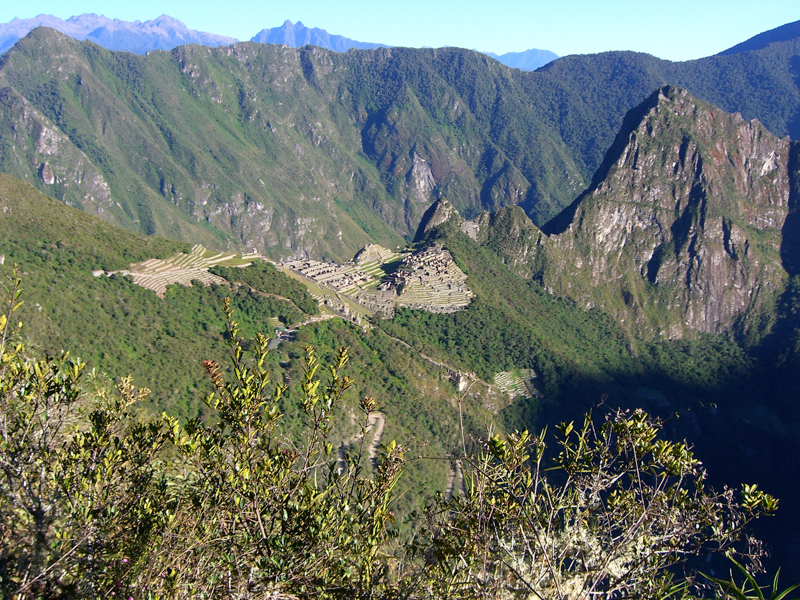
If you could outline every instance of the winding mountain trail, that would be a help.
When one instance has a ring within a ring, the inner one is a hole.
[[[323,313],[323,314],[311,316],[306,320],[302,322],[295,325],[295,328],[314,323],[332,319],[337,318],[342,318],[337,315],[329,313]]]
[[[380,412],[374,412],[369,415],[364,435],[374,430],[373,438],[368,447],[367,455],[373,470],[377,469],[378,450],[385,429],[386,419],[385,415]],[[347,441],[342,441],[338,447],[337,467],[340,473],[344,472],[346,465],[345,455],[348,448],[354,444],[362,438],[362,434],[359,434]]]
[[[459,494],[462,498],[465,497],[465,490],[464,485],[463,472],[460,461],[453,461],[445,492],[445,500],[450,502],[454,489],[458,490]]]
[[[384,332],[386,336],[402,345],[416,353],[422,358],[428,362],[440,368],[443,368],[453,372],[458,372],[458,370],[450,366],[445,363],[439,362],[432,358],[419,351],[418,351],[405,341],[401,339]]]
[[[263,292],[251,286],[248,286],[251,291],[263,297],[270,297],[284,301],[290,304],[300,312],[306,315],[308,314],[289,298],[276,294]],[[297,328],[310,324],[335,318],[342,318],[337,315],[326,313],[322,313],[319,315],[308,315],[309,318],[293,326]],[[240,286],[244,286],[246,284],[237,284]]]
[[[470,373],[465,373],[445,363],[437,361],[437,360],[419,351],[403,340],[387,333],[383,332],[386,336],[407,348],[431,364],[439,368],[444,369],[451,375],[466,375],[471,383],[479,383],[490,390],[497,389],[496,386],[486,382],[479,378],[474,374]],[[459,391],[464,391],[460,388],[459,386]]]
[[[370,413],[366,431],[369,432],[374,426],[375,432],[372,442],[369,447],[368,456],[373,470],[376,470],[378,466],[377,461],[378,451],[385,427],[386,419],[384,414],[379,412]]]
[[[294,301],[286,297],[277,294],[269,293],[264,292],[253,287],[245,284],[238,283],[236,287],[248,287],[250,291],[264,297],[271,297],[280,300],[284,301],[290,304],[301,313],[306,314]]]

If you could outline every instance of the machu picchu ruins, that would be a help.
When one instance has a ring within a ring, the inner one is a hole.
[[[398,306],[438,313],[454,312],[466,308],[474,295],[466,284],[467,276],[456,264],[450,252],[442,246],[434,246],[415,251],[408,249],[391,250],[371,243],[358,252],[352,260],[344,264],[308,259],[287,261],[276,265],[279,269],[303,281],[323,309],[360,325],[364,323],[364,318],[373,315],[391,319]],[[193,281],[206,285],[224,285],[228,283],[225,279],[208,271],[214,265],[246,267],[256,260],[267,260],[256,253],[244,254],[214,252],[196,244],[189,253],[180,253],[166,259],[150,259],[131,265],[129,269],[114,271],[95,270],[92,274],[97,277],[118,274],[131,277],[133,283],[151,290],[163,298],[169,285],[176,283],[191,287]]]
[[[437,313],[454,312],[466,308],[474,295],[466,284],[467,277],[456,264],[450,252],[438,245],[413,254],[404,259],[398,269],[387,277],[386,281],[379,286],[379,290],[395,289],[398,295],[397,305]]]
[[[414,252],[408,250],[392,251],[375,244],[370,244],[357,253],[353,260],[343,265],[312,260],[297,260],[286,262],[282,266],[314,282],[322,288],[336,293],[318,299],[323,303],[337,306],[345,301],[335,298],[341,293],[367,311],[377,313],[385,317],[393,316],[397,306],[412,308],[437,313],[453,312],[467,307],[473,295],[466,284],[467,277],[455,263],[449,251],[439,245]]]

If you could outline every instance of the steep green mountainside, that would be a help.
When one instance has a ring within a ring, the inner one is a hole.
[[[676,88],[666,85],[630,112],[587,192],[541,231],[518,207],[507,207],[467,222],[445,199],[435,203],[422,219],[417,242],[443,244],[452,252],[477,297],[466,311],[445,316],[403,311],[383,328],[424,344],[427,352],[457,356],[465,367],[484,373],[506,369],[511,365],[535,369],[547,400],[536,412],[516,412],[513,418],[551,421],[568,417],[605,394],[610,404],[643,405],[664,416],[676,410],[682,415],[672,431],[696,441],[699,455],[717,472],[733,479],[744,477],[744,465],[759,471],[793,508],[798,489],[786,476],[800,451],[792,433],[797,425],[798,356],[797,199],[798,168],[796,143],[773,136],[760,123],[729,114]],[[790,552],[798,539],[769,526],[780,553]],[[793,513],[784,516],[788,531],[797,531]]]
[[[147,57],[109,52],[91,44],[82,44],[49,30],[37,30],[6,55],[0,78],[6,81],[2,140],[5,171],[33,182],[33,177],[18,163],[37,163],[36,176],[43,191],[133,230],[207,242],[193,230],[217,236],[216,245],[228,243],[274,253],[311,252],[321,255],[351,255],[368,239],[367,230],[389,245],[402,239],[361,203],[353,207],[353,178],[360,182],[373,167],[357,153],[357,139],[332,139],[337,115],[324,116],[329,102],[304,79],[299,52],[249,43],[252,72],[230,48],[208,53],[208,47],[188,46],[171,53],[154,52]],[[74,172],[78,150],[97,171],[90,176]],[[323,151],[314,151],[325,137]],[[335,178],[345,189],[330,184]],[[362,222],[358,226],[349,212]]]
[[[780,384],[791,387],[798,335],[788,324],[759,357],[717,336],[701,335],[697,340],[650,343],[633,340],[609,315],[598,309],[587,311],[568,300],[556,298],[535,281],[519,278],[490,244],[480,245],[447,220],[422,233],[420,244],[444,243],[466,274],[476,297],[467,310],[444,315],[402,309],[393,321],[380,321],[369,332],[335,319],[302,326],[294,342],[284,342],[271,356],[271,367],[279,381],[284,370],[295,384],[301,375],[302,343],[312,343],[327,357],[341,344],[351,347],[350,371],[359,383],[347,406],[353,410],[360,395],[374,395],[386,417],[385,439],[395,438],[423,456],[443,457],[457,449],[460,439],[458,397],[462,396],[466,432],[483,433],[489,421],[503,428],[534,427],[575,417],[602,399],[612,405],[641,405],[666,417],[678,410],[685,416],[671,428],[672,435],[698,441],[698,452],[722,483],[737,483],[758,471],[764,486],[786,498],[777,534],[771,531],[780,563],[789,564],[792,524],[794,487],[777,473],[794,450],[791,433],[797,417],[785,391],[768,400],[756,380],[765,373],[764,364],[778,365],[789,374]],[[94,268],[117,269],[134,259],[167,255],[186,247],[122,231],[43,196],[28,185],[4,176],[0,180],[0,251],[4,256],[2,275],[8,274],[13,261],[22,265],[26,302],[21,316],[30,342],[42,352],[68,348],[101,371],[115,375],[132,373],[139,384],[153,388],[153,408],[189,416],[199,413],[199,398],[208,388],[198,361],[208,358],[222,359],[224,351],[220,297],[230,294],[246,333],[271,330],[266,318],[278,316],[291,325],[306,317],[293,304],[264,296],[285,294],[301,301],[288,283],[268,279],[274,272],[236,271],[231,278],[246,285],[237,288],[169,286],[163,299],[121,277],[91,277]],[[415,460],[410,466],[403,508],[417,506],[434,491],[444,489],[450,468],[448,461]],[[510,399],[487,386],[499,372],[517,372],[533,368],[538,397]],[[459,394],[448,370],[473,371],[480,379]],[[337,424],[345,442],[357,433],[352,414],[344,411]],[[283,405],[290,428],[301,417],[291,392]],[[787,324],[797,319],[796,301],[784,309]],[[758,459],[765,451],[776,460],[765,470]],[[741,468],[731,468],[723,458],[736,457]]]
[[[275,317],[291,327],[310,320],[319,310],[306,290],[264,262],[244,269],[215,269],[236,285],[207,286],[169,286],[164,299],[120,276],[94,277],[91,271],[127,269],[132,262],[189,250],[185,244],[125,231],[43,195],[28,184],[0,174],[0,276],[5,284],[15,263],[20,267],[25,303],[18,312],[28,344],[36,353],[55,353],[68,350],[111,379],[131,374],[136,384],[152,389],[149,411],[166,411],[184,418],[204,413],[201,398],[212,390],[200,362],[209,358],[225,363],[224,317],[220,301],[225,295],[232,297],[235,313],[246,335],[262,332],[271,336]],[[419,354],[386,336],[380,329],[363,330],[336,318],[301,326],[294,341],[285,341],[268,356],[276,382],[300,382],[302,375],[303,344],[313,344],[326,361],[343,345],[350,348],[351,363],[347,371],[357,382],[335,427],[343,442],[350,443],[357,435],[358,401],[365,395],[374,396],[384,417],[384,441],[394,439],[424,456],[445,457],[460,444],[459,394],[446,369],[421,358]],[[403,507],[420,506],[426,496],[445,489],[450,468],[448,460],[412,461],[404,486]],[[462,394],[463,420],[468,433],[484,434],[486,424],[508,400],[484,385],[475,385],[468,394]],[[289,428],[299,425],[298,391],[291,387],[282,406]]]
[[[565,143],[582,159],[581,166],[587,179],[598,168],[620,127],[626,112],[646,99],[655,89],[665,84],[681,86],[698,98],[714,104],[728,112],[740,112],[746,120],[757,118],[775,135],[800,139],[800,89],[798,85],[798,56],[800,52],[800,38],[768,44],[764,47],[727,56],[715,56],[678,63],[662,60],[646,54],[627,52],[610,52],[592,55],[578,55],[561,58],[541,68],[528,79],[524,78],[527,93],[547,111]],[[534,219],[539,225],[545,221]]]
[[[109,52],[46,30],[34,31],[1,59],[0,71],[0,168],[60,199],[61,204],[6,176],[0,178],[0,250],[3,276],[17,262],[25,273],[27,337],[43,352],[70,348],[102,372],[125,374],[154,389],[153,405],[185,416],[197,414],[204,383],[199,360],[223,356],[220,298],[230,294],[247,333],[310,320],[303,303],[289,284],[268,269],[231,274],[234,286],[171,286],[163,299],[121,277],[91,277],[92,269],[116,270],[148,257],[164,257],[189,247],[120,230],[63,205],[73,205],[129,229],[207,244],[210,248],[253,247],[270,256],[349,257],[370,240],[393,248],[419,228],[417,245],[445,244],[476,295],[466,310],[442,315],[406,309],[366,331],[336,319],[306,324],[271,356],[276,376],[298,381],[302,342],[319,346],[326,355],[345,343],[353,352],[352,372],[361,380],[350,401],[369,393],[383,403],[387,439],[394,437],[425,456],[444,456],[459,445],[459,393],[452,375],[471,370],[478,379],[462,401],[467,432],[482,432],[490,420],[512,429],[573,419],[596,403],[642,405],[670,420],[670,433],[692,440],[719,483],[737,484],[758,472],[764,487],[784,500],[771,532],[780,564],[798,564],[798,483],[787,477],[797,456],[798,320],[797,152],[793,143],[672,88],[655,89],[668,80],[681,83],[698,96],[761,119],[774,134],[794,133],[797,89],[792,77],[796,42],[780,42],[756,51],[677,64],[625,52],[562,59],[535,73],[521,74],[469,51],[388,49],[339,55],[312,48],[295,50],[247,44],[217,49],[186,47],[142,57]],[[411,467],[408,507],[447,480],[449,462],[418,460]],[[499,394],[492,380],[532,370],[536,393],[524,400]],[[342,414],[339,425],[343,441],[357,432],[351,414]],[[283,408],[290,424],[300,418],[290,394]],[[544,231],[538,229],[586,190],[594,172],[588,191]],[[445,195],[452,200],[449,218],[436,217]]]
[[[533,73],[509,69],[477,53],[458,49],[381,49],[340,54],[311,47],[296,49],[248,43],[213,49],[191,45],[142,57],[106,51],[88,42],[78,42],[52,30],[38,28],[2,57],[0,70],[0,168],[59,199],[129,229],[218,246],[252,247],[274,258],[287,255],[346,258],[370,240],[392,248],[413,234],[424,211],[439,197],[448,197],[465,217],[517,203],[541,226],[585,190],[628,111],[665,83],[679,84],[700,98],[761,121],[775,134],[798,136],[797,40],[777,42],[752,51],[677,64],[630,52],[564,57]]]

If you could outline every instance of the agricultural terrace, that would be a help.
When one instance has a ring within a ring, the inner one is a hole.
[[[228,282],[221,277],[208,272],[211,266],[242,267],[250,266],[254,260],[264,260],[255,252],[248,254],[225,253],[209,250],[200,245],[195,245],[189,254],[180,253],[166,259],[149,259],[140,263],[132,264],[130,270],[108,271],[97,270],[92,273],[95,277],[120,274],[132,277],[134,283],[155,292],[159,297],[164,297],[168,285],[177,284],[191,286],[193,281],[198,281],[204,285],[222,285]]]
[[[474,295],[466,284],[467,275],[456,265],[450,252],[441,247],[431,247],[409,256],[403,260],[400,266],[381,287],[386,288],[392,287],[400,291],[397,305],[437,313],[454,312],[466,308]]]
[[[539,397],[540,395],[533,382],[536,377],[535,372],[531,369],[519,369],[515,370],[495,373],[494,380],[495,384],[501,391],[513,398],[519,396],[524,398]]]

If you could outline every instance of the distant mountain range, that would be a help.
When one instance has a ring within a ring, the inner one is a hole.
[[[88,40],[110,50],[121,50],[142,54],[154,50],[169,50],[179,45],[198,44],[213,47],[232,44],[238,41],[234,38],[189,29],[182,22],[167,15],[163,15],[154,20],[129,22],[88,13],[78,16],[73,16],[65,21],[51,15],[42,15],[29,19],[15,19],[6,24],[0,25],[0,53],[4,53],[29,32],[37,27],[50,27],[79,40]]]
[[[263,30],[251,38],[253,42],[284,45],[293,48],[298,48],[308,45],[312,45],[339,52],[345,52],[350,49],[370,49],[385,48],[390,46],[382,44],[356,41],[339,35],[333,35],[322,29],[306,27],[302,22],[293,23],[287,19],[282,26]],[[511,52],[500,55],[490,52],[481,52],[507,66],[525,71],[532,71],[560,57],[549,50],[531,49],[521,52]]]
[[[154,20],[129,22],[88,13],[64,20],[50,15],[42,15],[29,19],[15,19],[8,23],[0,25],[0,54],[6,52],[20,39],[37,27],[49,27],[79,40],[89,40],[109,50],[126,51],[141,54],[154,50],[170,50],[181,45],[196,44],[214,47],[233,44],[240,41],[234,38],[188,29],[184,23],[167,15],[163,15]],[[312,45],[338,52],[345,52],[350,49],[373,49],[389,47],[383,44],[356,41],[339,35],[333,35],[321,28],[308,28],[301,22],[293,23],[288,19],[279,27],[263,29],[251,38],[252,42],[281,45],[296,48]],[[557,58],[556,54],[547,50],[530,49],[522,52],[512,52],[501,55],[487,52],[483,53],[510,67],[527,71],[534,70]]]
[[[483,52],[488,56],[492,57],[507,66],[525,71],[533,71],[558,58],[558,55],[548,50],[532,49],[521,52],[511,52],[500,55],[489,52]]]
[[[260,43],[285,45],[294,48],[312,45],[339,52],[344,52],[352,48],[359,49],[374,49],[388,46],[381,44],[356,41],[339,35],[333,35],[322,29],[316,28],[308,28],[301,21],[293,24],[290,20],[286,20],[281,27],[264,29],[251,38],[251,41]]]

